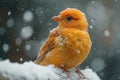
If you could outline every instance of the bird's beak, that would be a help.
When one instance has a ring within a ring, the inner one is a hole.
[[[62,21],[61,20],[60,16],[55,16],[51,18],[53,19],[52,20],[58,21]]]

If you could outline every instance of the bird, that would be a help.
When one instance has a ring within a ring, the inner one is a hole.
[[[60,68],[66,71],[69,71],[69,69],[74,68],[76,68],[76,71],[82,75],[84,77],[83,73],[82,73],[78,67],[80,64],[84,62],[84,61],[87,57],[90,52],[92,44],[90,36],[88,32],[88,27],[89,25],[86,17],[84,13],[78,9],[74,8],[68,8],[60,12],[58,16],[53,16],[52,18],[53,20],[58,22],[58,26],[57,27],[52,29],[49,34],[47,39],[46,40],[43,44],[38,53],[38,55],[35,61],[36,64],[40,65],[47,66],[52,64],[59,68]]]

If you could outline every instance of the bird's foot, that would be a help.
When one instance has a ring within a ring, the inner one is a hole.
[[[81,78],[85,80],[89,80],[90,79],[86,78],[79,68],[76,67],[76,71],[80,76]]]
[[[65,70],[64,68],[64,71],[69,79],[70,76],[70,71],[69,70]]]
[[[67,78],[70,80],[74,80],[72,79],[70,74],[71,74],[69,70],[65,69],[64,70],[67,75]]]

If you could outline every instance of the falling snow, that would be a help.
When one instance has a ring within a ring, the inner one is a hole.
[[[38,52],[40,48],[40,47],[43,43],[43,41],[38,41],[34,40],[34,42],[32,39],[30,42],[29,40],[25,46],[24,45],[25,54],[31,58],[36,58],[37,54],[38,56]]]
[[[15,19],[12,18],[8,19],[7,24],[7,25],[10,29],[14,24],[14,20]]]
[[[109,30],[105,30],[104,32],[104,36],[107,37],[111,36],[110,35],[110,34]]]
[[[74,2],[70,1],[64,5],[59,0],[59,2],[54,1],[56,2],[50,2],[51,5],[41,5],[40,1],[44,2],[42,0],[37,0],[28,2],[28,0],[18,0],[14,1],[10,0],[10,3],[6,2],[8,0],[3,0],[8,4],[5,8],[3,7],[2,6],[1,11],[0,15],[3,17],[0,17],[0,47],[1,51],[0,53],[3,52],[3,54],[0,54],[0,60],[4,59],[3,57],[7,58],[10,57],[5,55],[8,54],[9,51],[12,56],[15,50],[19,57],[18,60],[22,62],[26,61],[26,59],[23,59],[19,54],[22,52],[25,56],[26,54],[28,59],[35,59],[38,53],[39,49],[47,37],[48,32],[46,30],[44,33],[44,29],[49,29],[51,33],[54,30],[53,27],[56,27],[55,22],[53,24],[50,20],[51,17],[58,14],[58,12],[64,9],[68,6],[69,7],[75,7],[83,11],[87,16],[89,24],[90,34],[94,46],[93,47],[90,55],[87,59],[88,59],[85,64],[89,65],[93,70],[100,73],[99,75],[105,78],[110,77],[105,75],[104,71],[107,71],[109,76],[110,75],[113,73],[109,73],[111,71],[108,71],[110,69],[107,69],[108,67],[114,70],[112,66],[112,64],[106,63],[107,58],[111,57],[111,58],[117,68],[116,63],[119,67],[119,64],[114,61],[118,60],[119,63],[119,58],[118,55],[120,54],[119,45],[120,38],[119,33],[119,11],[120,13],[119,6],[119,0],[107,1],[109,2],[102,0],[97,0],[85,1],[85,3],[79,3],[75,0]],[[103,49],[106,44],[108,45],[112,45],[113,46],[109,46],[104,49]],[[76,50],[76,53],[80,54],[80,50]],[[52,3],[53,4],[57,3],[53,9]],[[65,44],[61,43],[58,45],[62,46]],[[25,65],[24,67],[23,71],[23,73],[26,68]],[[102,41],[101,41],[104,37],[106,39]],[[108,43],[104,42],[104,41],[108,40]],[[90,65],[89,63],[89,58],[91,61]],[[117,74],[115,71],[113,76]],[[104,5],[107,3],[106,2],[110,4],[108,5]],[[13,8],[14,4],[16,9],[13,9],[14,7]],[[33,69],[30,68],[28,72]],[[88,75],[92,78],[94,76]],[[88,73],[84,73],[86,74],[90,74],[87,70]],[[113,79],[109,79],[111,80],[115,80],[114,77]],[[84,7],[86,7],[86,10],[84,10]],[[14,66],[12,66],[12,69],[14,69]],[[48,77],[50,75],[46,73]],[[35,76],[30,74],[31,76],[35,77]],[[120,79],[120,77],[117,77],[117,79]],[[49,2],[49,1],[46,1],[45,3]],[[35,72],[36,71],[38,73],[36,68]],[[40,76],[38,75],[37,75],[38,78]],[[101,56],[105,55],[105,57]],[[73,35],[70,36],[74,37]],[[6,6],[3,4],[2,4],[2,5]],[[69,5],[73,4],[72,5],[72,6]],[[95,55],[93,56],[91,56],[91,55]],[[113,59],[116,58],[116,60]],[[39,3],[36,2],[38,1]],[[11,6],[8,5],[10,4]],[[60,65],[63,66],[65,65]]]
[[[20,58],[20,61],[23,61],[23,58]]]
[[[38,16],[44,16],[44,9],[41,7],[37,7],[35,10],[35,14]]]
[[[41,25],[43,22],[44,21],[40,21]]]
[[[117,79],[120,79],[120,75],[119,78]]]
[[[91,18],[91,20],[90,20],[92,25],[95,25],[95,19]]]
[[[9,45],[6,43],[4,43],[2,47],[4,52],[8,52],[9,49]]]
[[[11,15],[11,11],[9,11],[8,14],[9,17]]]
[[[91,1],[92,4],[95,4],[95,1]]]
[[[16,42],[15,40],[16,44],[17,45],[21,45],[22,41],[22,39],[23,38],[20,37],[16,38]]]
[[[30,50],[31,49],[31,45],[29,44],[28,43],[25,47],[26,50]]]
[[[101,58],[97,58],[93,59],[93,61],[91,62],[91,66],[95,71],[99,72],[103,70],[106,65],[103,59]]]
[[[92,29],[93,29],[93,25],[90,25],[89,28]]]
[[[32,12],[30,11],[26,11],[23,15],[23,19],[25,22],[29,22],[32,21],[34,16]]]
[[[22,11],[25,10],[28,5],[28,1],[26,0],[17,0],[17,6],[16,4],[17,9]]]
[[[27,39],[31,37],[33,34],[33,28],[31,26],[27,26],[22,29],[20,34],[23,39]]]
[[[91,22],[92,22],[94,18],[95,24],[94,23],[91,25],[95,25],[99,31],[103,30],[107,27],[109,22],[108,23],[110,16],[111,15],[107,13],[110,12],[107,10],[103,4],[104,3],[102,3],[99,1],[95,1],[94,5],[93,3],[88,3],[87,7],[87,11],[88,15],[92,18]],[[107,12],[107,11],[108,11],[109,12]]]
[[[4,27],[0,27],[0,37],[2,34],[3,36],[6,31]]]
[[[18,53],[20,49],[18,48],[16,50]]]

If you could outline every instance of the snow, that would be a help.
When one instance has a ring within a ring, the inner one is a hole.
[[[17,39],[16,37],[15,43],[16,41],[16,45],[21,45],[22,41],[22,39],[23,38],[19,37]]]
[[[117,50],[117,54],[120,54],[120,50]]]
[[[3,34],[7,31],[6,30],[4,27],[0,27],[0,36],[3,35],[5,35]]]
[[[120,77],[118,78],[119,80],[120,78]]]
[[[105,30],[108,25],[110,19],[109,19],[111,15],[109,12],[110,10],[106,8],[104,4],[98,0],[96,1],[97,0],[93,1],[90,3],[88,3],[86,10],[88,15],[95,20],[95,25],[91,24],[94,26],[96,26],[99,31]],[[99,16],[98,17],[98,15],[99,15]]]
[[[23,61],[23,58],[20,58],[20,61]]]
[[[23,19],[25,22],[29,22],[32,21],[32,20],[34,16],[32,12],[30,11],[26,11],[23,15]]]
[[[2,47],[4,52],[8,52],[9,48],[8,44],[6,43],[4,43]]]
[[[33,33],[33,28],[31,26],[27,26],[22,29],[20,34],[23,39],[27,39],[31,37]]]
[[[24,47],[25,54],[30,58],[37,58],[35,57],[39,54],[38,53],[40,46],[42,46],[43,41],[41,40],[42,41],[30,40],[28,41],[27,41],[26,45]]]
[[[28,43],[25,47],[26,50],[30,50],[31,49],[31,45],[29,44]]]
[[[44,12],[44,8],[40,7],[37,7],[35,10],[35,14],[38,16],[44,16],[45,15]]]
[[[93,25],[88,26],[91,28],[89,29],[93,29]]]
[[[92,4],[95,4],[95,1],[91,1]]]
[[[82,72],[86,77],[86,79],[85,79],[81,79],[79,75],[77,75],[79,74],[75,72],[75,69],[71,69],[70,72],[70,77],[67,76],[67,72],[64,71],[58,68],[56,68],[52,65],[46,66],[42,66],[34,64],[32,61],[23,63],[23,64],[16,63],[12,63],[8,60],[3,60],[5,61],[0,61],[0,79],[5,80],[9,80],[7,79],[14,80],[24,80],[22,79],[27,80],[87,80],[87,79],[92,80],[100,80],[100,79],[96,73],[92,71],[94,70],[90,69],[81,70]]]
[[[19,52],[19,48],[17,48],[16,51]]]
[[[44,21],[40,21],[40,24],[44,23],[42,22]]]
[[[8,11],[8,16],[12,15],[11,14],[11,11]]]
[[[9,20],[8,18],[7,25],[9,28],[13,27],[14,23],[14,19],[12,18],[10,18]]]
[[[109,37],[110,35],[110,34],[109,30],[105,30],[104,33],[105,37]]]
[[[106,64],[102,58],[97,58],[93,59],[91,63],[91,67],[96,71],[99,72],[103,70],[106,65]]]

